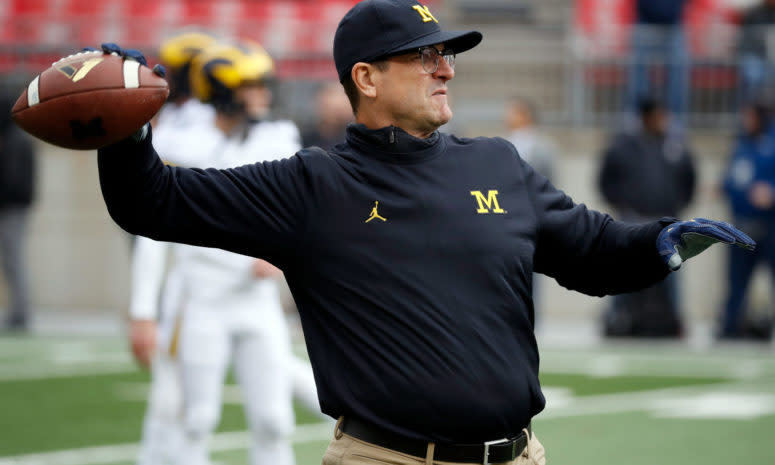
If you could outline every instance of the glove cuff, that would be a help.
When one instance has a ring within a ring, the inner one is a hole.
[[[150,133],[150,123],[145,123],[140,129],[130,136],[130,139],[137,143],[141,142],[147,138]]]

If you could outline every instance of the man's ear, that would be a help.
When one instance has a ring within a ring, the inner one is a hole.
[[[377,85],[379,78],[377,69],[372,63],[358,62],[353,67],[351,73],[352,80],[361,93],[370,98],[375,98],[377,95]]]

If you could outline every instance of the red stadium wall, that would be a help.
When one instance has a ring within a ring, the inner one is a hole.
[[[586,44],[590,44],[588,54],[600,57],[613,57],[627,54],[629,47],[629,29],[634,21],[634,0],[576,0],[575,17],[575,28],[578,35]],[[708,45],[720,43],[718,40],[712,41],[708,40],[708,34],[717,31],[719,25],[732,24],[737,20],[735,11],[728,6],[724,0],[689,0],[685,15],[685,22],[688,28],[692,56],[699,57],[720,53]]]
[[[119,43],[123,46],[137,48],[152,57],[160,41],[167,35],[183,28],[194,26],[228,37],[250,38],[263,44],[278,60],[280,74],[286,76],[307,75],[311,78],[334,77],[331,62],[331,47],[336,26],[343,15],[358,0],[155,0],[0,0],[0,72],[15,69],[38,69],[64,54],[107,41]]]
[[[630,50],[630,29],[635,20],[635,0],[576,0],[574,25],[579,54],[592,63],[585,67],[585,81],[599,88],[622,86],[626,78],[626,69],[621,65],[628,59]],[[729,60],[734,58],[735,24],[738,20],[737,13],[728,6],[724,0],[690,0],[687,6],[684,20],[687,27],[690,54],[696,65],[691,70],[691,87],[699,89],[733,89],[737,84],[737,74],[734,66],[700,66],[704,59],[720,58]]]

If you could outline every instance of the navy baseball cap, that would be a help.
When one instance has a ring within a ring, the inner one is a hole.
[[[482,33],[475,31],[442,31],[437,20],[426,6],[415,0],[364,0],[355,5],[343,18],[338,25],[334,40],[334,58],[340,82],[349,74],[354,64],[361,62],[371,62],[391,55],[395,55],[421,47],[442,43],[457,54],[477,46],[482,41]]]

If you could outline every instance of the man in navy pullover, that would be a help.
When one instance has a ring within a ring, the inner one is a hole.
[[[566,287],[593,295],[632,291],[663,279],[672,268],[717,240],[752,247],[746,237],[726,224],[662,220],[640,225],[625,224],[575,203],[524,162],[511,144],[500,138],[462,139],[436,131],[453,116],[447,102],[448,83],[454,76],[454,55],[475,47],[483,38],[479,32],[442,32],[430,9],[411,0],[367,0],[354,6],[341,21],[333,43],[338,74],[354,107],[357,124],[348,127],[346,141],[327,151],[311,147],[288,159],[227,170],[197,170],[164,166],[153,150],[148,131],[99,152],[100,180],[110,215],[126,230],[156,239],[221,248],[266,259],[283,270],[299,310],[323,412],[340,419],[323,463],[334,465],[384,462],[545,463],[543,448],[531,432],[530,421],[545,405],[538,378],[538,352],[533,332],[532,271],[548,274]],[[695,232],[707,242],[693,248],[687,232]]]

